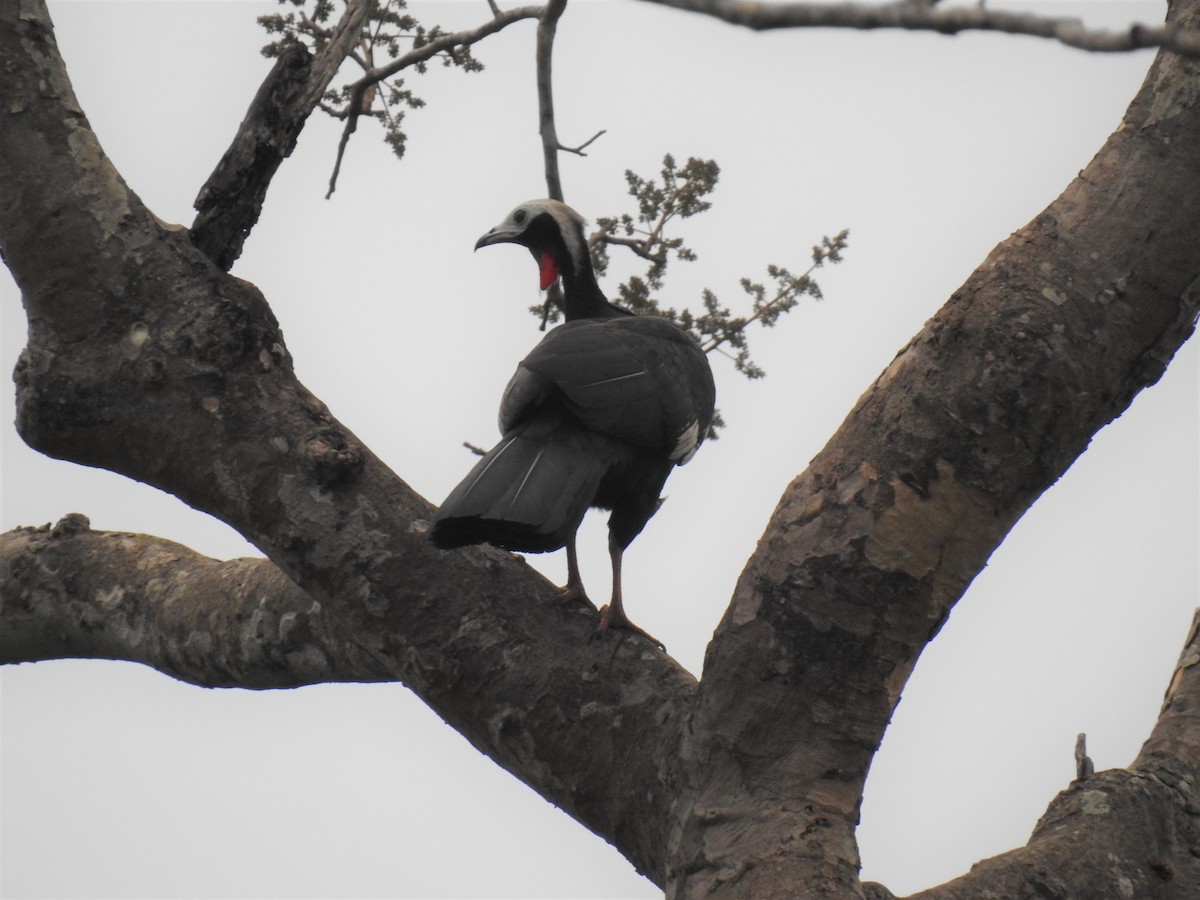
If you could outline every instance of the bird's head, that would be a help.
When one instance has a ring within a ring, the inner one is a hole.
[[[548,199],[535,199],[521,204],[511,211],[500,224],[491,229],[476,242],[475,249],[499,243],[515,243],[527,247],[539,264],[541,289],[545,290],[561,275],[566,274],[570,277],[579,277],[591,273],[591,262],[583,230],[585,220],[574,210],[560,201]]]

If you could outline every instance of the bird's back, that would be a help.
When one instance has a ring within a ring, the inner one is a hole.
[[[504,394],[500,411],[501,442],[483,457],[443,503],[434,520],[431,538],[443,548],[485,542],[508,549],[539,552],[560,548],[573,535],[589,505],[612,509],[622,545],[638,533],[657,507],[659,491],[673,465],[687,461],[703,439],[711,421],[714,391],[706,358],[693,339],[662,318],[628,317],[569,321],[550,332],[519,365]]]
[[[506,431],[546,401],[559,401],[585,428],[654,452],[674,462],[684,462],[704,438],[712,419],[715,391],[706,356],[691,337],[664,318],[648,316],[578,320],[561,325],[548,334],[520,364],[505,393],[500,412],[500,428]]]

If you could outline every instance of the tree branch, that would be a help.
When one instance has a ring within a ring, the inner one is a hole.
[[[245,240],[258,219],[270,183],[281,162],[290,155],[308,116],[316,106],[347,56],[355,47],[370,7],[370,0],[348,0],[344,15],[315,59],[303,45],[295,43],[284,49],[256,95],[232,143],[200,191],[194,205],[198,212],[190,230],[197,246],[224,270],[230,269],[240,254]]]
[[[638,257],[652,262],[657,259],[648,248],[653,245],[653,238],[644,239],[627,236],[614,235],[609,229],[601,227],[588,237],[589,246],[594,246],[598,243],[623,246],[629,249]]]
[[[1196,611],[1157,724],[1134,764],[1127,770],[1111,770],[1082,777],[1054,799],[1038,823],[1027,846],[976,864],[967,875],[915,895],[909,900],[972,900],[981,896],[1128,896],[1146,900],[1174,900],[1200,881],[1200,858],[1194,853],[1175,853],[1181,842],[1193,844],[1200,827],[1200,675],[1200,610]]]
[[[183,234],[164,228],[118,175],[79,112],[43,6],[32,1],[17,8],[0,4],[0,57],[10,62],[0,92],[0,247],[20,286],[33,325],[18,368],[18,429],[29,445],[51,456],[103,467],[160,487],[234,526],[319,603],[324,614],[484,753],[617,847],[647,876],[661,883],[673,760],[696,680],[672,660],[635,639],[592,640],[599,614],[589,606],[559,604],[556,588],[511,554],[486,548],[441,552],[425,537],[432,506],[396,477],[297,380],[279,326],[257,289],[216,269]]]
[[[539,132],[542,142],[544,166],[548,197],[560,201],[564,200],[557,155],[562,147],[557,136],[553,102],[552,61],[553,46],[558,21],[565,9],[566,0],[549,0],[538,22],[536,45],[536,73],[539,116]]]
[[[606,133],[606,129],[600,129],[591,137],[582,143],[574,147],[565,146],[560,144],[559,149],[563,152],[571,153],[580,156],[586,156],[585,149]]]
[[[380,82],[403,70],[456,47],[467,47],[521,20],[540,17],[545,8],[540,6],[525,6],[501,12],[492,2],[491,7],[493,18],[479,28],[444,35],[414,49],[386,65],[370,69],[350,86],[350,96],[347,106],[346,119],[326,197],[331,197],[335,190],[345,152],[351,135],[356,131],[358,119],[366,110],[364,99],[367,92]]]
[[[392,680],[383,665],[351,640],[336,631],[318,604],[265,559],[212,560],[175,543],[143,535],[90,531],[85,517],[73,513],[52,528],[19,528],[0,536],[0,664],[64,658],[118,659],[143,663],[182,681],[208,687],[278,688],[325,682]]]
[[[1155,727],[1134,764],[1133,770],[1150,774],[1177,790],[1184,791],[1193,797],[1192,812],[1200,817],[1200,610],[1197,610],[1190,625],[1188,636],[1164,698],[1164,702]]]
[[[1194,91],[1196,63],[1161,53],[1118,129],[1078,178],[1044,212],[998,247],[876,380],[809,468],[789,486],[743,574],[707,653],[696,712],[685,734],[682,767],[692,780],[681,793],[673,820],[671,896],[775,896],[790,882],[857,893],[857,851],[853,835],[867,769],[917,657],[1015,522],[1085,449],[1091,436],[1125,409],[1139,390],[1156,381],[1177,349],[1193,332],[1200,303],[1200,195],[1179,188],[1195,178],[1193,147],[1200,146],[1200,99]]]
[[[998,249],[884,371],[811,466],[785,492],[710,647],[701,688],[668,658],[636,641],[592,641],[595,611],[556,604],[554,588],[508,554],[486,549],[439,553],[424,538],[431,506],[385,468],[297,379],[277,322],[256,289],[217,270],[185,237],[162,227],[117,174],[82,117],[54,44],[45,7],[28,0],[19,11],[0,4],[0,187],[0,246],[22,289],[32,327],[18,369],[18,427],[30,445],[52,456],[110,469],[158,486],[234,525],[319,602],[323,613],[485,753],[613,844],[673,896],[861,895],[853,834],[866,770],[915,660],[1008,529],[1141,388],[1155,381],[1193,327],[1200,302],[1200,193],[1178,189],[1193,182],[1200,113],[1193,68],[1162,54],[1120,129],[1060,199]],[[1060,867],[1035,869],[1029,893],[1066,894],[1042,872],[1092,885],[1074,824],[1130,803],[1139,827],[1162,848],[1194,818],[1195,629],[1136,773],[1101,773],[1066,791],[1038,828]],[[1140,889],[1143,872],[1196,884],[1195,859],[1122,862],[1121,875]],[[111,590],[94,602],[121,605]]]
[[[647,0],[669,7],[707,15],[755,30],[829,27],[867,30],[889,28],[934,32],[951,35],[966,31],[987,31],[1047,38],[1075,48],[1093,52],[1124,52],[1148,48],[1161,48],[1183,56],[1200,57],[1200,32],[1172,24],[1161,26],[1134,25],[1121,31],[1087,29],[1078,18],[1044,17],[1030,13],[995,10],[982,5],[940,8],[933,4],[906,0],[879,5],[852,3],[814,3],[800,2],[760,3],[743,0]]]

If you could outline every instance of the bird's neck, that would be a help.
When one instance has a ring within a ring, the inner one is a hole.
[[[629,312],[611,304],[601,290],[596,280],[583,230],[573,225],[574,233],[569,236],[547,218],[544,224],[556,226],[543,228],[528,245],[544,269],[547,255],[553,264],[553,270],[561,280],[563,313],[566,321],[593,318],[609,318],[631,315]]]
[[[631,313],[610,303],[596,281],[590,260],[578,267],[568,263],[560,268],[563,292],[563,313],[566,321],[590,318],[609,318],[627,316]]]
[[[613,317],[627,314],[610,303],[600,289],[589,267],[585,274],[568,273],[565,269],[562,277],[564,317],[566,321],[572,321],[576,319]]]

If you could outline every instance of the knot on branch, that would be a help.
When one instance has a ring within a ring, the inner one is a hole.
[[[163,322],[155,331],[161,336],[162,349],[171,356],[189,360],[197,371],[206,371],[224,376],[243,368],[268,372],[273,365],[285,365],[289,359],[278,322],[263,296],[254,286],[236,279],[196,285],[197,291],[181,303],[174,321]],[[182,374],[177,367],[173,374]]]
[[[86,383],[74,373],[61,371],[55,354],[38,348],[25,347],[12,376],[17,389],[17,431],[31,447],[47,452],[59,447],[58,439],[75,431],[86,431],[107,425],[111,420],[110,405],[95,382]],[[94,364],[88,368],[95,369],[94,361],[89,359],[84,362]]]
[[[90,528],[90,520],[86,515],[79,513],[68,513],[56,523],[51,531],[51,537],[65,537],[88,532]]]
[[[325,486],[340,486],[348,484],[357,478],[365,463],[365,454],[360,446],[347,438],[341,431],[331,428],[326,428],[317,432],[306,441],[304,450],[308,464],[316,479]]]

